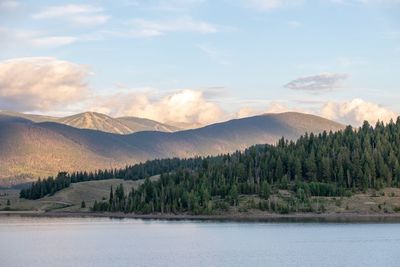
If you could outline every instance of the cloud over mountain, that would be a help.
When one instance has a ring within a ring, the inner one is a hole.
[[[32,57],[30,58],[19,58],[0,61],[0,109],[24,112],[31,111],[48,113],[69,114],[77,109],[95,111],[116,117],[123,116],[132,116],[146,118],[184,128],[193,128],[233,118],[240,118],[265,113],[272,113],[290,111],[296,111],[312,113],[347,124],[360,125],[365,119],[374,124],[377,120],[388,122],[391,118],[395,119],[398,114],[391,110],[377,104],[358,99],[341,102],[335,101],[326,102],[322,101],[305,106],[296,106],[288,102],[266,101],[264,106],[239,103],[230,109],[223,105],[221,100],[212,100],[205,90],[188,88],[174,91],[163,92],[154,89],[145,91],[137,89],[126,90],[99,95],[95,91],[90,89],[87,83],[89,72],[87,67],[70,62],[48,57]],[[341,81],[347,78],[347,74],[337,74],[325,73],[323,74],[299,78],[289,83],[286,87],[298,90],[307,90],[311,91],[326,90],[338,87]]]
[[[374,124],[379,120],[384,122],[388,122],[392,119],[396,119],[399,114],[375,103],[367,102],[359,98],[348,101],[342,102],[328,102],[322,107],[321,114],[323,117],[353,125],[360,125],[366,120],[372,124]]]
[[[0,61],[0,104],[3,109],[9,109],[21,111],[47,111],[62,106],[66,106],[77,101],[81,101],[89,92],[86,81],[88,70],[83,66],[49,57],[33,57],[31,58],[22,58]]]
[[[118,93],[100,97],[96,97],[94,106],[90,109],[115,116],[134,116],[147,118],[167,123],[173,123],[179,126],[195,127],[215,122],[223,117],[224,113],[218,105],[206,99],[203,92],[199,90],[186,89],[170,93],[158,98],[152,98],[152,92],[139,92],[135,91]]]

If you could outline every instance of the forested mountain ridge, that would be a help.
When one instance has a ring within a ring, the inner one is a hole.
[[[241,150],[255,144],[272,144],[276,142],[283,136],[288,139],[294,140],[306,132],[336,131],[342,129],[343,125],[312,115],[296,113],[283,113],[281,114],[269,114],[228,121],[207,126],[202,128],[170,133],[154,131],[139,132],[127,135],[115,134],[92,130],[76,128],[53,122],[44,122],[36,123],[24,118],[9,116],[0,116],[0,179],[0,183],[9,178],[7,183],[16,183],[24,178],[31,179],[53,175],[60,171],[66,171],[71,172],[79,170],[93,171],[97,169],[116,168],[156,158],[178,157],[183,158],[198,156],[216,155]]]
[[[137,189],[133,189],[129,194],[125,194],[123,188],[111,189],[110,196],[107,201],[96,202],[93,207],[93,211],[117,211],[143,213],[179,213],[186,212],[198,214],[217,212],[238,205],[240,195],[259,196],[249,204],[260,209],[276,211],[284,213],[295,211],[312,211],[312,196],[347,196],[354,192],[387,187],[400,187],[400,119],[385,125],[379,122],[374,128],[365,122],[363,126],[357,129],[350,127],[336,133],[306,134],[295,141],[290,141],[283,138],[275,145],[260,145],[251,147],[242,152],[203,158],[155,160],[118,170],[111,170],[94,173],[82,173],[62,174],[55,180],[51,179],[34,184],[30,189],[21,191],[21,197],[30,198],[40,197],[40,192],[47,190],[47,194],[54,192],[58,187],[67,186],[71,183],[85,180],[108,179],[114,177],[134,180],[161,174],[160,181],[147,181]],[[287,190],[294,193],[282,201],[270,197],[276,190]]]

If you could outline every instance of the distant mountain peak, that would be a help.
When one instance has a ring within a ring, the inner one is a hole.
[[[55,122],[82,129],[89,129],[118,134],[129,134],[141,131],[154,131],[171,132],[179,130],[179,128],[162,123],[153,120],[135,117],[127,117],[115,118],[98,112],[88,111],[64,117],[55,117],[22,113],[6,111],[0,111],[0,115],[5,115],[18,118],[23,118],[35,122]]]

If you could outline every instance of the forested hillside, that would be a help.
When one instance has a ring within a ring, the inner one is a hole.
[[[319,133],[323,131],[336,131],[345,128],[341,124],[316,116],[298,113],[284,113],[280,114],[269,114],[233,120],[206,126],[202,128],[175,132],[145,131],[127,135],[115,134],[94,130],[76,128],[54,122],[46,122],[36,123],[27,119],[0,114],[0,186],[35,180],[41,177],[55,176],[59,171],[75,171],[80,170],[93,171],[98,169],[115,168],[159,158],[170,158],[175,157],[184,158],[232,153],[237,150],[243,150],[252,145],[259,144],[274,144],[283,136],[288,139],[294,140],[307,132]],[[84,114],[73,118],[72,122],[83,122],[79,119],[88,117]],[[133,127],[135,121],[130,118],[124,118],[124,121]],[[102,117],[97,113],[96,118],[89,121],[97,121]],[[74,124],[79,128],[84,125]]]
[[[263,210],[267,209],[281,212],[310,211],[310,196],[347,196],[353,192],[366,190],[370,188],[380,188],[400,185],[400,118],[395,122],[385,125],[379,122],[374,128],[366,122],[358,130],[348,126],[344,131],[317,134],[307,134],[294,141],[289,141],[282,138],[276,145],[261,145],[251,147],[243,152],[204,158],[156,160],[118,170],[88,174],[76,173],[64,176],[68,183],[88,179],[105,179],[113,177],[128,179],[138,179],[161,173],[160,180],[152,182],[148,180],[142,186],[126,195],[121,187],[111,191],[109,200],[95,203],[93,207],[93,211],[118,211],[142,213],[165,212],[212,213],[238,204],[239,195],[256,195],[260,198],[254,205]],[[29,198],[37,195],[37,191],[47,187],[49,192],[54,192],[48,180],[36,184],[30,189],[21,191],[21,196]],[[282,203],[270,198],[272,193],[279,189],[291,191],[295,194]]]

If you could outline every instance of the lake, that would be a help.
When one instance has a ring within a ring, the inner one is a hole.
[[[186,266],[194,267],[199,266],[400,266],[400,224],[281,223],[202,222],[198,221],[151,221],[132,219],[84,218],[44,218],[8,216],[0,216],[0,266],[8,267],[17,266],[38,266],[42,267],[65,266]]]

